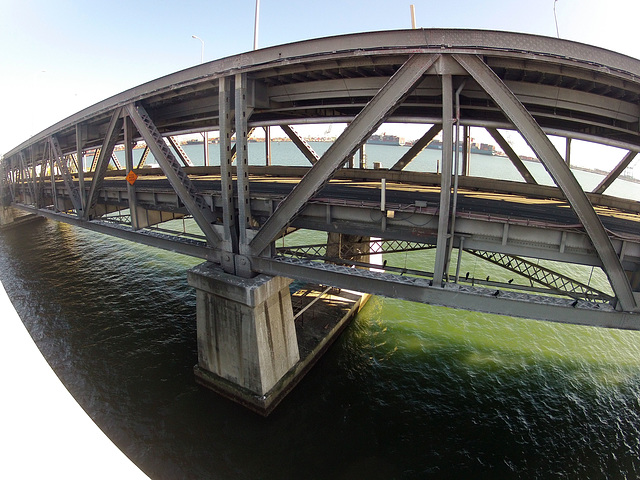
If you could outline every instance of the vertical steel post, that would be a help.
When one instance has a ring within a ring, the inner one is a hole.
[[[258,50],[258,43],[259,23],[259,16],[260,4],[260,0],[256,0],[255,13],[254,35],[254,50]]]
[[[235,110],[237,177],[238,201],[238,217],[239,249],[241,254],[249,254],[248,246],[249,240],[247,236],[247,230],[251,225],[251,217],[249,189],[249,172],[247,142],[247,120],[247,74],[235,74]]]
[[[132,173],[134,168],[133,161],[133,127],[134,129],[133,123],[130,117],[127,114],[124,119],[124,145],[125,161],[127,174]],[[131,227],[135,230],[140,230],[140,225],[138,218],[137,201],[136,194],[135,181],[132,182],[127,179],[127,191],[131,222]]]
[[[458,253],[458,254],[455,277],[455,281],[456,285],[459,281],[460,271],[461,266],[462,254],[464,250],[464,236],[460,236],[459,242]]]
[[[209,166],[210,162],[209,157],[209,136],[207,131],[206,131],[202,133],[203,137],[203,141],[204,149],[203,153],[204,163],[205,166]]]
[[[221,262],[226,273],[235,274],[235,268],[234,257],[238,250],[237,216],[234,206],[234,193],[232,171],[232,165],[233,157],[231,145],[233,115],[231,97],[231,77],[219,78],[219,139],[221,183],[221,196],[223,215],[223,234]]]
[[[461,175],[465,176],[469,176],[470,162],[470,128],[466,124],[463,128],[463,153],[462,162]]]
[[[79,191],[80,195],[80,199],[83,211],[85,210],[86,202],[86,196],[84,176],[84,140],[83,129],[80,124],[76,124],[76,150],[78,169]]]
[[[570,168],[571,164],[571,143],[572,139],[570,137],[566,137],[565,161]]]
[[[442,108],[443,126],[443,138],[441,184],[440,201],[438,217],[438,229],[433,284],[435,286],[442,286],[447,254],[447,244],[449,236],[448,228],[451,198],[451,181],[453,162],[453,99],[452,74],[444,74],[442,78],[443,104]]]
[[[264,126],[265,136],[265,165],[267,166],[271,166],[272,162],[271,155],[271,141],[270,126],[266,126],[265,128]]]

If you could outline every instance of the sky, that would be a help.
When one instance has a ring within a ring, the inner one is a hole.
[[[252,50],[256,0],[185,0],[180,2],[164,0],[0,0],[0,154],[5,153],[34,134],[80,110],[134,86],[200,63],[203,44],[193,34],[204,41],[204,60],[208,61]],[[471,28],[520,32],[563,38],[598,46],[640,58],[640,45],[636,34],[640,8],[638,0],[460,0],[454,2],[427,0],[390,1],[386,0],[326,0],[317,2],[274,0],[260,0],[259,48],[308,39],[349,33],[411,28],[410,5],[415,4],[417,28]]]

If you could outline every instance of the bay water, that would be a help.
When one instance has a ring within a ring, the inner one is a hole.
[[[255,479],[528,478],[595,478],[628,479],[640,477],[640,333],[567,325],[466,312],[374,296],[318,364],[268,418],[262,418],[195,384],[192,370],[196,361],[195,292],[186,283],[186,271],[200,260],[146,247],[49,220],[0,234],[0,278],[30,334],[63,383],[89,415],[130,458],[154,479]],[[396,265],[420,266],[429,252],[388,255]],[[499,276],[486,265],[464,257],[463,270]],[[388,146],[369,146],[370,163],[378,154],[390,163]],[[292,144],[273,144],[274,159],[285,151]],[[434,160],[438,152],[426,151],[425,165]],[[261,153],[264,144],[249,145]],[[605,282],[597,274],[592,282]]]

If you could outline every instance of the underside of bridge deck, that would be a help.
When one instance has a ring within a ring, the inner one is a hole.
[[[640,61],[611,52],[562,40],[511,33],[464,30],[414,30],[351,35],[273,47],[204,64],[145,84],[106,100],[48,128],[3,156],[0,173],[2,201],[52,218],[151,245],[201,257],[231,276],[251,280],[260,275],[281,276],[450,307],[554,321],[640,330],[640,246],[638,201],[606,195],[640,150]],[[354,158],[383,123],[424,124],[426,133],[396,159],[391,168],[365,169],[364,156],[354,169]],[[626,153],[591,192],[585,192],[571,169],[570,140],[587,141],[623,149]],[[470,128],[487,129],[522,178],[520,182],[470,176]],[[270,165],[257,166],[249,159],[248,140],[255,127],[265,129],[268,153],[270,128],[278,125],[302,153],[305,164],[287,167]],[[195,168],[175,136],[217,131],[220,164]],[[295,131],[295,125],[346,123],[346,127],[321,156]],[[505,138],[505,130],[521,135],[553,182],[543,186]],[[460,272],[460,260],[465,254],[503,268],[514,277],[504,282]],[[362,252],[389,254],[411,250],[431,251],[424,264],[403,268],[386,261],[374,266]],[[408,172],[407,167],[437,136],[441,136],[441,156],[437,172]],[[594,289],[586,278],[571,278],[547,262],[563,262],[603,271],[610,287]],[[286,238],[300,228],[330,233],[315,245],[294,244]],[[335,245],[335,233],[362,238],[352,256]],[[163,223],[179,221],[195,223],[197,232],[179,234]],[[566,137],[566,152],[562,156],[548,136]],[[133,147],[140,143],[146,149],[135,166]],[[124,169],[114,153],[115,146],[124,151]],[[150,153],[159,169],[143,168]]]

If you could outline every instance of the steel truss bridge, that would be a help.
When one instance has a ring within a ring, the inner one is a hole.
[[[262,49],[200,65],[144,84],[96,104],[44,130],[4,155],[0,172],[3,202],[62,222],[212,261],[231,274],[247,278],[261,272],[419,302],[470,310],[571,323],[639,330],[640,256],[640,203],[606,194],[640,149],[640,61],[616,53],[568,41],[522,34],[467,30],[413,30],[368,33],[319,39]],[[367,169],[357,154],[382,123],[427,124],[427,131],[390,169]],[[570,147],[574,139],[617,147],[627,152],[594,190],[586,193],[572,174]],[[474,177],[469,174],[470,127],[486,128],[507,155],[523,179],[518,182]],[[174,136],[219,131],[220,166],[194,167]],[[269,133],[271,126],[280,126],[304,155],[306,164],[294,167],[270,166]],[[318,155],[295,131],[296,124],[349,124],[324,154]],[[515,131],[525,139],[556,185],[541,186],[498,129]],[[501,283],[461,272],[453,253],[480,257],[511,272],[514,279]],[[592,288],[586,279],[568,277],[539,259],[602,268],[611,285],[608,293]],[[432,249],[430,264],[402,268],[385,263],[373,265],[371,254]],[[440,172],[409,172],[405,168],[440,133],[443,146]],[[248,137],[254,128],[265,128],[267,165],[248,164]],[[299,229],[329,232],[326,244],[282,246],[280,239]],[[189,217],[199,227],[196,235],[181,235],[160,226],[164,221]],[[560,154],[547,135],[566,137],[566,151]],[[145,152],[139,164],[133,164],[133,146],[144,141]],[[142,168],[150,151],[160,168]],[[113,151],[123,147],[126,165],[120,165]]]

